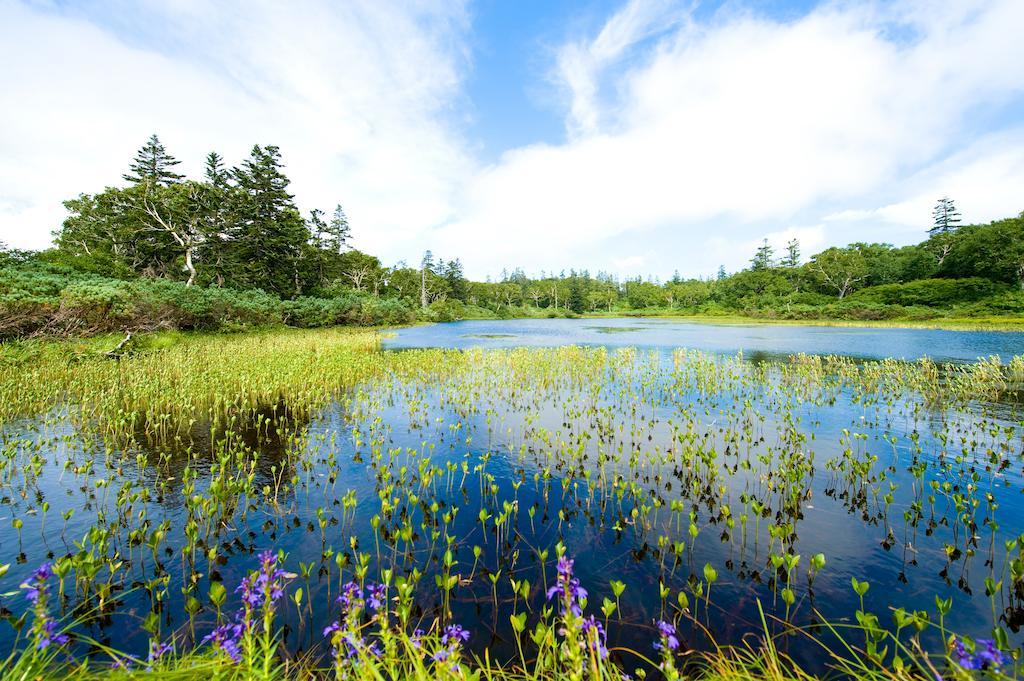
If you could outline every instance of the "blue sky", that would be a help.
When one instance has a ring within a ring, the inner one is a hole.
[[[722,265],[739,270],[764,237],[779,247],[797,237],[807,255],[826,246],[860,240],[908,244],[921,239],[936,198],[951,195],[968,220],[985,221],[1021,212],[1024,199],[1024,43],[1016,34],[1024,19],[1020,0],[880,0],[873,2],[630,0],[494,0],[393,2],[136,0],[94,1],[0,0],[0,59],[7,66],[0,91],[0,238],[16,247],[45,247],[63,217],[62,200],[116,183],[136,148],[154,131],[194,175],[211,148],[237,164],[253,143],[280,145],[302,210],[344,204],[353,222],[357,246],[389,262],[416,261],[425,248],[462,260],[475,278],[518,266],[532,272],[579,268],[619,274],[710,276]]]
[[[466,80],[467,134],[483,161],[494,162],[506,150],[534,143],[558,144],[566,138],[563,104],[557,82],[552,80],[552,65],[560,45],[567,41],[599,32],[609,17],[625,4],[619,0],[581,0],[577,2],[556,2],[540,0],[482,0],[469,6],[472,28],[468,42],[471,51],[470,66]],[[807,0],[761,0],[755,4],[742,6],[760,15],[780,20],[791,20],[804,15],[818,3]],[[698,21],[713,22],[716,14],[731,3],[718,2],[693,3],[693,18]],[[637,49],[651,43],[649,39],[638,43]]]

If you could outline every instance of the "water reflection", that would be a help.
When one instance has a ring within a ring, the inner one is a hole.
[[[761,608],[775,631],[783,630],[783,588],[795,589],[792,620],[802,626],[850,618],[859,605],[849,580],[867,578],[866,608],[888,618],[889,606],[928,610],[936,595],[956,601],[946,625],[966,633],[986,635],[993,624],[984,579],[1003,572],[1009,559],[1001,543],[1023,530],[1017,393],[990,396],[959,410],[909,394],[886,400],[886,387],[857,389],[841,382],[816,385],[765,350],[731,360],[672,355],[668,347],[652,352],[631,350],[444,354],[431,369],[395,367],[389,378],[358,386],[316,415],[294,415],[284,402],[261,408],[220,428],[195,422],[178,442],[153,446],[141,435],[124,457],[62,412],[5,428],[4,441],[19,469],[7,479],[4,509],[25,521],[21,533],[4,523],[0,541],[7,552],[18,546],[17,580],[42,560],[69,555],[81,571],[95,570],[95,584],[69,586],[65,605],[74,613],[96,605],[112,562],[126,562],[129,580],[111,579],[102,615],[87,628],[96,639],[141,653],[149,643],[138,623],[155,607],[164,629],[188,640],[212,628],[216,614],[205,596],[211,579],[233,586],[253,565],[256,551],[281,550],[307,597],[302,607],[284,607],[285,643],[293,652],[320,651],[320,631],[336,614],[334,599],[364,555],[370,575],[384,565],[405,576],[421,571],[414,615],[429,622],[443,602],[434,578],[444,573],[443,552],[453,550],[459,583],[450,600],[454,620],[473,627],[472,649],[503,661],[517,654],[508,615],[529,608],[528,627],[538,620],[559,540],[576,559],[577,575],[590,591],[589,611],[596,613],[605,599],[620,605],[609,623],[609,645],[649,652],[654,622],[683,601],[692,617],[680,631],[688,646],[707,647],[709,631],[722,643],[762,631]],[[1000,622],[1019,632],[1022,595],[1018,586],[999,597]],[[783,643],[798,660],[820,667],[820,649],[797,637]],[[792,571],[775,562],[797,554],[802,559]],[[812,555],[827,556],[824,569],[809,570]],[[187,593],[201,602],[190,623]],[[612,591],[611,579],[627,584],[620,598]],[[718,579],[709,586],[705,565],[717,569]]]

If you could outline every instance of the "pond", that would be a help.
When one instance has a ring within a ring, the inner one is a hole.
[[[365,337],[314,331],[206,339],[153,356],[49,367],[33,381],[56,385],[52,404],[4,422],[0,543],[12,564],[1,589],[10,593],[43,560],[58,564],[63,613],[91,616],[76,629],[75,654],[89,653],[89,638],[143,655],[151,638],[142,623],[187,649],[239,603],[233,586],[258,564],[259,551],[278,550],[305,598],[278,606],[287,649],[325,654],[321,632],[337,615],[341,585],[363,570],[371,582],[386,568],[414,583],[413,619],[425,628],[446,614],[472,631],[469,648],[504,662],[518,655],[510,614],[527,613],[527,631],[542,617],[546,588],[555,582],[556,546],[562,544],[589,596],[585,610],[605,622],[613,655],[627,671],[643,664],[625,649],[651,656],[657,620],[675,620],[687,648],[737,642],[767,626],[773,633],[827,622],[848,625],[862,609],[893,630],[893,608],[929,613],[921,644],[931,651],[942,649],[936,600],[952,599],[941,626],[969,636],[990,637],[997,627],[1018,647],[1024,610],[1024,513],[1021,426],[1024,361],[1010,359],[1024,350],[1021,334],[811,327],[725,326],[634,319],[467,322],[400,329],[375,352]],[[820,646],[794,633],[777,642],[812,671],[825,668]],[[2,606],[14,618],[26,609],[18,596],[6,596]],[[222,609],[208,597],[213,583],[229,586]],[[0,645],[15,646],[15,630],[7,627]],[[850,580],[869,583],[862,603]]]
[[[385,340],[385,348],[431,347],[461,348],[472,347],[553,347],[573,344],[647,348],[665,350],[684,348],[729,354],[743,353],[748,357],[784,358],[792,354],[837,355],[858,358],[882,359],[887,358],[914,359],[929,357],[936,361],[973,361],[979,358],[997,355],[1005,359],[1024,352],[1024,332],[968,331],[933,329],[752,324],[721,324],[649,318],[614,318],[610,319],[547,319],[473,320],[400,329],[395,337]]]

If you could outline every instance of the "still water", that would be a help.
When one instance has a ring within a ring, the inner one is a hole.
[[[928,357],[936,361],[971,361],[996,354],[1005,359],[1024,352],[1024,332],[954,331],[956,330],[748,324],[718,324],[685,322],[672,320],[619,318],[615,319],[567,319],[475,320],[413,327],[399,330],[394,338],[384,341],[388,348],[445,347],[449,348],[538,346],[551,347],[572,344],[646,348],[664,350],[683,348],[730,354],[742,352],[749,357],[784,357],[798,353],[880,359],[885,358],[914,359]]]
[[[1024,586],[1011,580],[1009,565],[1019,552],[1005,543],[1024,532],[1020,387],[1014,385],[953,405],[885,384],[894,375],[918,376],[909,365],[878,366],[867,380],[828,378],[885,357],[959,362],[1024,353],[1024,334],[822,327],[723,326],[631,319],[478,321],[400,329],[383,342],[387,379],[358,386],[308,421],[287,423],[276,436],[249,434],[255,482],[229,507],[200,523],[204,549],[217,548],[217,560],[207,563],[182,532],[196,513],[181,485],[184,476],[194,484],[191,495],[208,493],[213,479],[209,442],[174,448],[139,445],[123,456],[77,431],[65,410],[7,425],[2,430],[6,456],[21,467],[6,476],[0,508],[0,544],[12,565],[1,590],[11,593],[37,564],[67,556],[75,561],[64,605],[68,617],[93,609],[111,562],[125,561],[130,579],[113,580],[106,607],[79,628],[78,654],[89,652],[84,636],[142,654],[149,637],[139,626],[162,579],[161,634],[187,647],[212,627],[216,615],[204,595],[212,579],[229,585],[228,611],[238,598],[231,591],[266,549],[282,550],[306,595],[302,605],[281,605],[285,644],[291,651],[322,650],[321,630],[338,615],[334,600],[359,552],[370,555],[370,575],[383,567],[424,573],[417,590],[418,616],[428,626],[443,601],[434,579],[449,535],[460,580],[451,597],[454,619],[472,631],[470,649],[504,660],[516,655],[509,615],[526,609],[534,623],[544,602],[544,585],[554,578],[554,545],[562,541],[590,595],[587,612],[599,615],[604,598],[619,605],[608,621],[609,645],[651,654],[656,620],[677,615],[687,646],[708,647],[704,627],[722,644],[762,630],[762,609],[773,632],[822,621],[849,623],[860,605],[850,578],[869,581],[864,607],[890,627],[893,607],[935,612],[935,597],[954,599],[945,626],[971,636],[988,637],[997,625],[1019,646]],[[820,670],[825,663],[818,647],[794,635],[780,642],[798,660]],[[787,358],[798,353],[852,357],[854,363],[792,365]],[[148,533],[163,525],[168,539],[157,553],[146,550]],[[417,364],[417,348],[464,349],[429,357],[432,366]],[[4,597],[3,608],[14,618],[25,609],[16,593]],[[185,594],[191,586],[202,607],[189,618]],[[95,575],[90,587],[73,588],[78,570]],[[124,514],[123,496],[150,490]],[[15,645],[15,629],[3,627],[0,647]],[[787,555],[801,558],[789,572],[774,562]],[[509,578],[528,583],[526,598],[514,593]],[[986,594],[986,578],[1001,582],[997,593]],[[925,645],[940,646],[938,633],[928,630]],[[790,608],[779,594],[788,587],[795,596]],[[942,385],[956,386],[956,375],[943,372]],[[626,584],[617,600],[610,580]],[[627,671],[638,662],[620,651]],[[810,569],[817,553],[826,565]],[[29,452],[44,452],[30,467]],[[689,610],[679,614],[680,592]]]

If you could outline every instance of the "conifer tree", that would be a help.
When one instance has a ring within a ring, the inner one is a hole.
[[[464,276],[462,263],[458,258],[448,262],[443,275],[448,287],[449,295],[454,299],[465,301],[468,296],[468,288],[467,281]]]
[[[223,157],[215,151],[211,151],[207,156],[205,162],[205,177],[207,182],[217,188],[226,188],[228,180],[228,173],[224,166]]]
[[[950,233],[957,230],[961,221],[961,214],[956,208],[953,200],[947,197],[942,197],[937,203],[933,211],[933,227],[928,231],[931,236]]]
[[[434,265],[434,259],[431,251],[427,250],[424,254],[421,264],[420,280],[421,278],[420,295],[421,307],[426,308],[429,302],[428,297],[428,272],[432,272]]]
[[[800,260],[800,251],[798,239],[794,238],[787,243],[786,250],[786,254],[781,263],[783,267],[790,268],[795,268],[799,266]]]
[[[764,239],[762,244],[757,250],[754,256],[751,260],[751,270],[755,271],[768,269],[772,267],[773,263],[774,250],[770,245],[767,239]]]
[[[324,247],[336,253],[340,253],[348,247],[348,243],[351,238],[351,230],[347,216],[341,205],[337,204],[332,217],[325,231],[325,245]]]
[[[179,164],[178,160],[166,152],[157,135],[153,134],[142,148],[137,153],[128,173],[124,174],[123,178],[127,181],[139,184],[144,183],[150,183],[158,185],[170,185],[183,179],[183,175],[173,172],[171,168]]]
[[[284,174],[278,147],[271,145],[264,147],[255,144],[248,159],[231,173],[238,191],[232,192],[232,239],[236,245],[238,274],[246,286],[267,290],[285,296],[299,293],[302,287],[298,261],[303,247],[310,240],[310,233],[293,201],[293,197],[288,191],[289,180]]]

